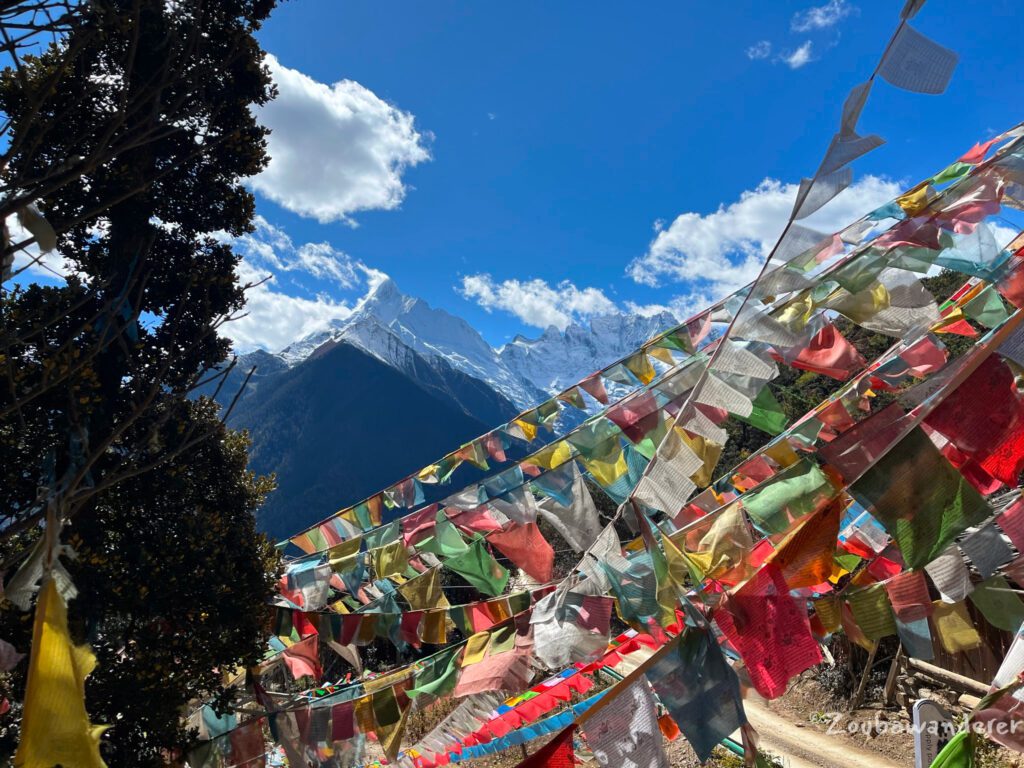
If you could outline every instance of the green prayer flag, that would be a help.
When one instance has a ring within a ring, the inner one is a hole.
[[[837,491],[819,467],[809,460],[804,459],[792,465],[747,493],[741,499],[742,506],[757,527],[768,534],[777,534],[786,532],[796,520],[816,510],[824,503],[835,497]]]
[[[360,502],[354,509],[356,520],[361,530],[365,531],[373,527],[373,523],[371,519],[369,507],[366,502]]]
[[[686,330],[682,329],[667,334],[658,340],[655,345],[661,347],[678,350],[692,355],[695,351],[694,346],[690,337]]]
[[[843,553],[834,555],[834,561],[847,571],[853,572],[860,563],[862,558],[860,556],[850,553]]]
[[[872,285],[880,274],[889,264],[889,256],[875,248],[869,248],[857,258],[852,260],[832,273],[831,279],[852,294],[856,294]]]
[[[509,572],[496,561],[486,548],[484,541],[481,537],[476,537],[465,553],[448,558],[444,562],[445,567],[457,573],[482,593],[497,596],[503,592],[509,579]]]
[[[551,431],[560,414],[560,409],[557,398],[553,398],[539,405],[536,410],[539,424]]]
[[[816,448],[818,437],[824,425],[822,421],[815,417],[809,417],[799,424],[791,428],[789,433],[789,437],[803,443],[808,449],[813,450]]]
[[[890,601],[884,584],[876,584],[850,594],[848,600],[849,605],[858,626],[868,639],[876,642],[884,637],[898,634]]]
[[[909,433],[851,487],[852,492],[875,516],[898,545],[908,569],[920,568],[937,558],[952,541],[969,526],[980,524],[992,515],[992,511],[979,492],[952,467],[919,427]]]
[[[444,557],[452,557],[466,552],[469,548],[460,532],[442,511],[437,513],[433,535],[417,543],[416,550],[429,552]]]
[[[463,643],[428,659],[423,669],[419,670],[414,677],[414,686],[405,693],[411,698],[415,698],[421,695],[427,695],[435,698],[441,698],[453,691],[457,683],[459,668],[458,661],[463,649]]]
[[[756,428],[773,435],[777,435],[784,431],[788,423],[788,420],[780,405],[768,387],[763,387],[757,397],[752,401],[753,409],[750,415],[746,417],[739,416],[738,418]]]
[[[510,611],[513,616],[522,612],[528,609],[531,603],[531,597],[529,592],[517,592],[509,595],[509,605]]]
[[[328,543],[323,533],[317,528],[313,528],[306,533],[314,547],[314,551],[319,552],[328,549],[329,547]]]
[[[990,624],[1005,631],[1016,632],[1024,620],[1024,603],[1016,593],[1012,591],[1004,576],[995,575],[977,585],[969,597]]]
[[[976,296],[961,307],[965,315],[986,328],[992,328],[996,327],[1006,320],[1009,316],[1002,299],[993,286],[989,285]]]
[[[516,635],[516,625],[511,622],[503,626],[492,628],[487,650],[487,654],[491,656],[513,650],[515,645]]]
[[[669,426],[669,421],[663,417],[663,412],[659,412],[659,419],[658,424],[645,435],[643,439],[635,444],[635,450],[647,459],[648,461],[652,459],[665,436]]]
[[[935,176],[931,178],[930,182],[933,186],[957,179],[965,175],[973,166],[967,163],[957,161],[950,165]]]
[[[454,606],[449,609],[448,614],[450,618],[460,633],[467,637],[473,634],[473,630],[469,620],[464,606]]]

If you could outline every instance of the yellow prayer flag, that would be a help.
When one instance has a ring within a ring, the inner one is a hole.
[[[573,452],[572,447],[567,440],[561,440],[542,449],[531,456],[525,461],[531,464],[542,468],[551,470],[561,466],[567,462],[572,458]]]
[[[484,658],[486,649],[490,639],[490,632],[486,631],[482,631],[471,635],[467,641],[461,662],[461,666],[464,667],[481,662]]]
[[[913,217],[922,211],[928,205],[928,200],[929,186],[927,182],[922,182],[903,195],[897,198],[896,202],[908,217]]]
[[[402,574],[409,565],[408,552],[403,542],[399,540],[373,551],[373,563],[377,578],[386,578]]]
[[[88,645],[75,646],[69,634],[67,623],[67,608],[52,579],[48,579],[42,588],[36,610],[20,740],[13,763],[20,768],[53,768],[56,764],[68,768],[102,768],[106,765],[100,757],[99,744],[100,736],[107,727],[90,724],[85,706],[85,679],[95,667],[96,660]]]
[[[420,638],[423,643],[430,644],[443,645],[447,642],[448,616],[448,611],[444,609],[427,611],[423,616],[420,628]]]
[[[354,713],[355,722],[360,732],[364,733],[368,733],[376,730],[376,720],[372,704],[372,695],[366,695],[355,700]]]
[[[398,722],[385,727],[379,727],[376,732],[380,744],[388,760],[389,764],[394,763],[400,750],[401,743],[404,733],[409,713],[412,709],[410,704],[401,712],[401,716]]]
[[[371,694],[395,685],[405,680],[413,678],[415,673],[413,669],[408,668],[398,670],[397,672],[387,673],[374,678],[367,679],[362,681],[363,689],[366,694]]]
[[[774,317],[781,324],[796,332],[802,330],[811,318],[817,306],[810,292],[806,292],[788,301]]]
[[[835,595],[829,595],[821,598],[815,601],[813,605],[815,611],[825,631],[829,633],[835,632],[841,625],[841,614],[840,605],[838,599]]]
[[[790,443],[785,438],[763,450],[764,455],[773,460],[779,467],[784,469],[797,463],[800,459]]]
[[[695,434],[692,436],[680,427],[676,427],[676,432],[684,442],[703,463],[702,468],[692,475],[690,479],[699,487],[707,487],[714,481],[714,471],[723,450],[723,446],[703,436]]]
[[[753,541],[739,502],[733,502],[729,507],[717,513],[708,521],[709,527],[700,540],[696,552],[686,552],[689,556],[708,577],[723,579],[727,573],[746,563],[746,553],[753,548]],[[671,535],[673,543],[685,551],[686,531]],[[741,579],[741,573],[735,573],[736,580]]]
[[[607,487],[611,485],[628,471],[624,453],[620,445],[616,444],[617,457],[613,460],[609,461],[594,459],[580,458],[586,468],[602,486]]]
[[[625,360],[624,364],[628,370],[632,373],[645,385],[650,383],[654,378],[656,373],[647,355],[642,350]]]
[[[532,424],[522,419],[515,419],[512,423],[520,428],[525,438],[528,442],[532,442],[536,436],[538,428],[536,424]]]
[[[884,284],[876,281],[862,290],[852,293],[843,289],[836,292],[826,303],[827,307],[840,313],[855,323],[861,324],[869,320],[879,312],[891,306],[891,298],[888,290]]]
[[[447,608],[450,604],[445,596],[440,583],[440,569],[436,567],[429,570],[420,576],[410,580],[397,589],[409,604],[412,610],[424,610],[438,608]]]
[[[668,348],[651,346],[646,350],[649,355],[670,366],[674,366],[676,364],[671,352]]]
[[[946,651],[950,653],[969,650],[978,647],[981,643],[981,639],[974,626],[963,602],[949,604],[942,601],[934,601],[932,621],[941,642]]]

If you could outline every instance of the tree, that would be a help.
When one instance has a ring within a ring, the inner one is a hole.
[[[235,270],[238,257],[213,231],[237,235],[252,229],[254,200],[239,182],[265,165],[265,134],[249,110],[273,96],[254,33],[275,0],[232,0],[165,3],[160,0],[96,0],[83,4],[66,38],[40,55],[27,57],[0,75],[0,108],[11,124],[3,177],[6,193],[0,216],[25,209],[38,192],[45,192],[39,207],[57,234],[57,249],[73,273],[66,286],[17,288],[3,295],[3,359],[6,376],[0,417],[19,430],[0,450],[18,449],[25,456],[47,457],[47,470],[22,472],[10,492],[5,535],[36,523],[44,513],[34,501],[40,484],[60,491],[64,516],[73,516],[88,506],[90,497],[117,483],[130,464],[135,473],[170,459],[140,426],[165,400],[186,397],[206,372],[226,360],[230,344],[216,330],[245,304]],[[151,446],[149,463],[130,458],[141,446]],[[11,250],[21,243],[12,227]]]
[[[133,477],[98,496],[93,513],[78,519],[68,540],[79,557],[68,566],[80,595],[71,603],[70,619],[74,633],[90,642],[99,662],[87,685],[87,706],[94,721],[113,725],[105,739],[104,756],[109,766],[164,765],[163,752],[184,748],[190,742],[181,715],[187,703],[221,693],[222,673],[257,664],[265,648],[261,644],[271,620],[268,598],[273,594],[278,555],[267,539],[256,531],[253,513],[273,483],[246,470],[248,439],[223,427],[217,418],[217,406],[206,400],[178,403],[181,412],[164,429],[163,440],[175,441],[176,424],[199,422],[216,433],[156,471]],[[31,624],[15,611],[0,612],[0,635],[20,649],[28,646]],[[5,695],[18,701],[23,680],[19,674],[8,678]],[[0,746],[4,753],[14,749],[13,730]]]
[[[47,516],[81,557],[69,567],[82,595],[70,605],[75,632],[95,645],[100,664],[87,686],[87,705],[97,721],[112,724],[110,764],[138,765],[156,761],[160,750],[182,747],[184,736],[177,717],[190,698],[217,694],[220,684],[213,669],[253,662],[262,650],[265,609],[277,561],[255,529],[251,515],[268,486],[246,472],[243,439],[226,431],[210,403],[189,399],[198,385],[227,375],[230,342],[217,331],[244,307],[245,290],[227,237],[252,230],[254,199],[241,182],[266,164],[265,134],[250,110],[274,95],[254,34],[277,0],[0,0],[0,52],[9,64],[0,75],[0,131],[6,149],[0,157],[0,220],[3,224],[3,265],[19,255],[0,298],[0,555],[9,581]],[[59,286],[24,285],[19,275],[51,245],[67,265],[67,279]],[[0,618],[8,639],[25,651],[27,616],[6,604]],[[17,730],[17,669],[6,686],[14,705],[2,727],[11,747]]]

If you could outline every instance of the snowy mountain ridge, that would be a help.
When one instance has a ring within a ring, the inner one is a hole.
[[[518,408],[529,408],[633,350],[656,333],[676,324],[676,318],[666,311],[649,317],[634,314],[616,313],[592,317],[588,328],[573,322],[563,332],[552,326],[534,340],[520,336],[496,350],[464,320],[418,298],[402,294],[390,277],[379,283],[358,305],[350,317],[333,322],[330,328],[296,340],[275,355],[290,367],[303,363],[325,346],[347,341],[394,368],[408,372],[410,350],[428,361],[441,360],[456,369],[483,382],[513,402]]]

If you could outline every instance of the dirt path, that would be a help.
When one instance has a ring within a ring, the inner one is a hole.
[[[744,702],[744,708],[750,722],[759,733],[761,740],[761,748],[780,757],[787,768],[834,768],[839,765],[848,768],[907,768],[878,753],[861,749],[845,740],[831,737],[811,728],[801,728],[770,710],[759,702],[748,698]]]

